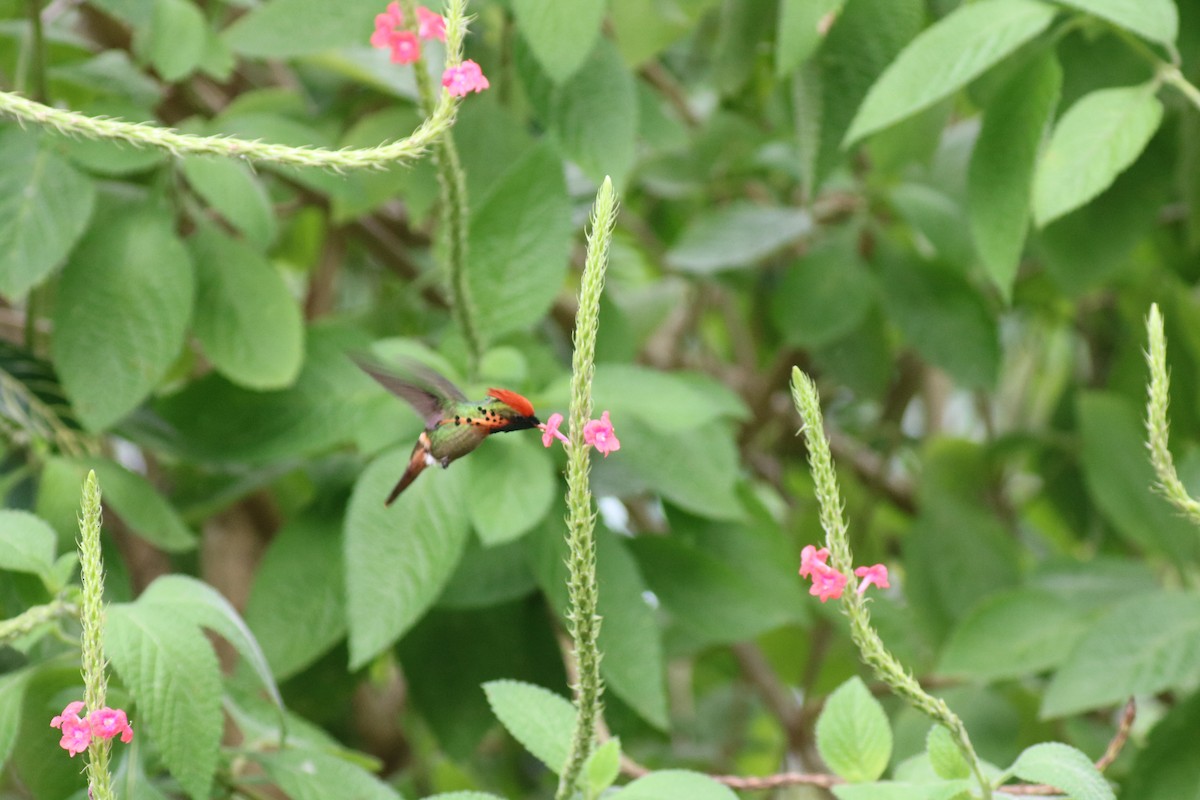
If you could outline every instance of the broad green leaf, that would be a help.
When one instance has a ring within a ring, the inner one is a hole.
[[[1155,95],[1156,84],[1096,90],[1077,102],[1061,117],[1037,166],[1033,188],[1033,208],[1037,225],[1042,226],[1085,204],[1111,185],[1117,176],[1132,164],[1143,151],[1158,127],[1164,108]]]
[[[91,430],[98,431],[113,425],[136,407],[159,382],[183,347],[193,300],[194,280],[187,252],[175,234],[170,216],[143,206],[113,214],[87,234],[64,269],[56,297],[51,350],[64,389],[81,421]]]
[[[254,633],[276,678],[285,679],[305,668],[346,635],[344,572],[339,518],[312,513],[294,518],[276,534],[256,570],[246,610],[246,623]]]
[[[952,675],[964,675],[978,680],[993,681],[1025,677],[1057,666],[1064,660],[1087,626],[1084,616],[1079,609],[1063,603],[1057,596],[1043,590],[1017,589],[988,597],[960,622],[942,651],[939,672]]]
[[[951,196],[945,189],[920,182],[904,182],[892,188],[889,198],[898,216],[911,227],[915,235],[923,238],[929,251],[928,255],[965,273],[977,262],[973,241],[970,235],[965,204],[962,199]],[[874,141],[872,151],[879,152],[881,143],[899,136],[897,132],[890,131]],[[923,160],[925,156],[914,158],[899,156],[898,161],[902,163],[914,160]],[[940,119],[935,128],[939,136],[944,124]],[[910,123],[903,123],[895,131],[908,127]]]
[[[196,303],[193,324],[194,331],[216,369],[235,383],[258,391],[285,388],[295,381],[302,366],[304,354],[304,325],[300,309],[279,272],[262,254],[251,246],[227,236],[211,226],[202,226],[188,242],[196,268]]]
[[[785,77],[811,56],[821,42],[823,20],[836,17],[847,0],[782,0],[779,4],[775,56],[775,70],[777,77]]]
[[[1026,781],[1054,786],[1074,800],[1115,800],[1116,796],[1106,780],[1088,756],[1075,748],[1056,742],[1048,742],[1031,746],[1024,751],[1011,768],[1014,774]]]
[[[467,275],[477,328],[486,339],[496,340],[507,333],[528,328],[542,318],[560,289],[567,269],[572,227],[561,163],[548,143],[535,147],[514,163],[486,196],[475,199],[470,221],[468,269]]]
[[[501,545],[484,547],[476,540],[470,540],[456,570],[438,600],[439,607],[454,609],[482,608],[514,600],[532,593],[536,588],[536,581],[526,562],[522,540],[517,540]]]
[[[357,44],[366,45],[372,30],[375,15],[382,12],[385,5],[375,0],[347,0],[334,4],[321,0],[271,0],[258,6],[224,31],[222,37],[237,54],[253,58],[285,58],[313,54],[333,48]]]
[[[982,296],[959,272],[948,265],[902,255],[897,252],[882,252],[879,259],[881,285],[887,287],[880,294],[885,310],[911,344],[932,364],[943,369],[954,379],[965,387],[986,388],[994,384],[999,366],[1000,352],[996,324]]]
[[[71,461],[82,483],[88,469],[95,469],[104,501],[109,504],[135,534],[168,552],[185,552],[196,548],[195,536],[178,513],[147,479],[110,460],[101,458],[91,458]]]
[[[935,783],[914,783],[899,781],[886,781],[858,784],[843,784],[832,787],[833,793],[838,800],[958,800],[968,796],[968,790],[973,787],[973,782],[968,780],[954,780]]]
[[[259,248],[266,248],[275,238],[277,226],[270,199],[260,180],[247,165],[234,159],[219,157],[186,156],[181,159],[181,170],[192,188],[231,225],[240,231]]]
[[[851,783],[872,781],[879,778],[887,766],[892,752],[892,733],[886,714],[860,678],[854,677],[844,683],[829,696],[816,724],[816,744],[822,759],[834,773]]]
[[[175,82],[192,73],[200,64],[204,56],[208,35],[207,21],[199,8],[188,0],[153,0],[153,10],[149,28],[140,30],[135,38],[135,51],[152,66],[166,82]]]
[[[142,603],[113,605],[108,608],[105,632],[105,651],[116,671],[137,701],[134,718],[154,744],[169,771],[193,800],[208,798],[217,765],[219,745],[223,731],[220,672],[216,656],[204,635],[194,625],[182,624],[174,611]]]
[[[1043,698],[1041,713],[1043,717],[1052,718],[1117,704],[1131,695],[1157,693],[1168,689],[1192,686],[1200,679],[1200,661],[1191,656],[1200,649],[1200,594],[1162,592],[1132,598],[1120,604],[1099,620],[1078,643],[1051,682]]]
[[[469,482],[476,490],[476,502],[470,503],[468,511],[472,526],[486,547],[508,542],[520,537],[538,524],[552,504],[558,485],[549,455],[542,446],[535,430],[532,434],[493,437],[472,454],[465,469],[469,469]]]
[[[1082,464],[1088,490],[1096,504],[1121,535],[1136,545],[1158,550],[1181,562],[1193,560],[1200,548],[1195,529],[1153,490],[1155,479],[1152,466],[1144,455],[1144,429],[1139,412],[1131,402],[1115,394],[1098,392],[1088,392],[1080,395],[1077,406],[1082,444]]]
[[[717,17],[714,48],[707,80],[720,96],[734,98],[742,95],[757,67],[761,65],[758,55],[772,36],[777,16],[777,0],[739,0],[739,2],[726,2],[721,4]]]
[[[345,529],[346,586],[351,668],[358,668],[401,637],[433,603],[457,565],[469,533],[467,506],[467,468],[455,464],[448,470],[430,468],[388,508],[383,501],[408,464],[408,447],[380,456],[367,467],[357,481],[346,512]]]
[[[253,758],[289,800],[327,800],[334,797],[353,798],[357,800],[401,800],[401,796],[396,790],[362,767],[334,754],[315,749],[290,749],[265,753],[256,753]]]
[[[1200,693],[1194,692],[1189,698],[1176,704],[1151,730],[1146,742],[1140,747],[1123,787],[1124,795],[1141,800],[1197,800],[1200,796],[1200,760],[1194,758],[1194,732],[1200,728]]]
[[[965,85],[1044,30],[1054,18],[1055,9],[1050,5],[1032,0],[991,0],[960,7],[940,20],[917,37],[884,72],[868,93],[844,139],[845,146],[931,106]]]
[[[139,147],[120,141],[103,139],[81,138],[51,132],[51,138],[63,154],[76,166],[89,173],[99,176],[127,176],[145,172],[167,161],[165,152],[153,147]],[[131,122],[141,122],[155,119],[152,104],[160,98],[145,102],[135,102],[117,97],[106,95],[72,109],[89,116],[114,118]]]
[[[7,764],[14,748],[20,731],[23,704],[27,688],[31,679],[37,674],[34,668],[25,668],[8,672],[0,676],[0,764]]]
[[[823,240],[787,269],[771,297],[772,317],[787,343],[803,347],[821,347],[841,338],[856,328],[870,310],[875,297],[874,280],[857,254],[856,244],[849,236]]]
[[[568,4],[556,0],[514,0],[513,7],[518,30],[527,42],[548,75],[557,83],[563,83],[578,71],[592,51],[599,36],[606,5],[605,0],[577,0]]]
[[[138,604],[164,610],[180,620],[215,631],[231,644],[251,666],[273,702],[282,710],[283,704],[266,659],[251,631],[228,600],[210,585],[186,575],[171,574],[158,577],[138,599]]]
[[[1178,35],[1179,19],[1175,3],[1170,0],[1058,0],[1061,4],[1074,7],[1115,24],[1129,31],[1164,45],[1173,46]]]
[[[42,283],[65,258],[88,225],[95,199],[94,184],[49,150],[39,147],[38,138],[14,126],[0,133],[0,294],[11,300],[21,300],[31,288]]]
[[[973,151],[970,164],[968,209],[970,225],[976,247],[989,275],[1006,298],[1010,298],[1029,224],[1031,186],[1038,149],[1061,90],[1062,70],[1051,53],[1036,59],[1010,79],[985,110],[983,125]]]
[[[931,767],[938,776],[944,779],[964,779],[970,777],[971,769],[948,729],[938,723],[931,727],[926,739],[926,749]]]
[[[699,773],[682,770],[659,770],[651,773],[635,780],[613,795],[613,800],[736,800],[737,797],[732,790],[708,776]]]
[[[741,202],[703,213],[689,224],[667,254],[667,265],[682,271],[699,274],[708,274],[731,268],[748,267],[810,234],[814,228],[811,217],[805,210],[760,206]]]
[[[646,0],[609,0],[611,23],[616,43],[627,63],[632,67],[638,67],[661,52],[672,43],[683,38],[697,26],[711,8],[718,4],[719,0],[671,0],[664,2],[657,0],[654,5],[655,12],[647,13]]]
[[[45,574],[53,567],[57,537],[50,525],[31,513],[18,510],[2,509],[0,513],[0,556],[0,570],[30,573],[37,575]]]
[[[493,794],[481,792],[469,791],[458,791],[456,792],[442,793],[425,798],[425,800],[505,800],[505,799]]]
[[[584,773],[590,796],[597,797],[615,782],[620,772],[620,739],[613,738],[605,742],[593,751],[584,766]]]
[[[568,700],[544,688],[516,681],[503,680],[486,683],[483,687],[493,711],[504,726],[526,749],[556,774],[560,772],[568,757],[576,716],[575,708]]]

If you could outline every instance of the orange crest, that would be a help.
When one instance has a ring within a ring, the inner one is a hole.
[[[491,397],[496,399],[506,404],[523,416],[530,417],[534,416],[534,408],[528,399],[518,393],[508,390],[496,388],[490,388],[486,394]]]

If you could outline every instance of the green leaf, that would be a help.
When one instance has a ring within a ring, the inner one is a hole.
[[[145,540],[168,552],[185,552],[196,548],[196,539],[179,514],[147,479],[108,459],[90,458],[72,461],[73,465],[82,482],[88,469],[95,469],[105,503],[111,506],[132,531]]]
[[[736,800],[737,797],[732,790],[703,774],[682,770],[659,770],[644,776],[632,782],[612,796],[614,800]]]
[[[0,676],[0,764],[8,764],[21,729],[20,723],[26,690],[31,680],[38,673],[32,667],[8,672]]]
[[[894,251],[880,253],[880,283],[888,289],[880,293],[886,311],[908,340],[930,363],[943,369],[966,388],[987,388],[994,384],[999,366],[1000,352],[996,326],[988,307],[979,293],[960,272],[948,265],[903,255]]]
[[[1053,786],[1075,800],[1115,800],[1115,794],[1103,776],[1086,754],[1070,746],[1056,742],[1048,742],[1031,746],[1024,751],[1012,766],[1012,772],[1022,779],[1032,783],[1041,783]]]
[[[962,87],[1047,28],[1056,13],[1054,7],[1034,0],[992,0],[961,7],[947,15],[914,39],[871,87],[844,139],[845,146],[931,106]]]
[[[1012,679],[1031,675],[1059,666],[1087,627],[1083,613],[1078,609],[1062,602],[1058,596],[1044,590],[1017,589],[988,597],[965,617],[954,631],[942,653],[938,672],[951,675],[964,675],[977,680],[992,681]]]
[[[57,537],[50,525],[33,514],[24,511],[4,509],[0,511],[0,530],[3,534],[0,538],[0,570],[28,573],[39,575],[47,574],[54,564]]]
[[[472,454],[468,462],[470,484],[486,495],[480,502],[471,503],[468,511],[472,526],[485,546],[493,546],[519,538],[539,523],[552,504],[558,485],[549,455],[534,435],[491,437],[487,443]]]
[[[548,75],[557,83],[563,83],[577,72],[591,53],[599,36],[606,5],[605,0],[579,0],[569,3],[563,3],[556,0],[514,0],[513,7],[518,30],[527,42]]]
[[[528,595],[536,589],[536,582],[525,558],[522,540],[485,548],[473,539],[469,543],[457,568],[438,601],[439,606],[452,609],[482,608],[510,601]]]
[[[926,739],[926,751],[928,755],[931,767],[938,776],[944,779],[965,779],[970,776],[971,768],[952,736],[949,730],[943,726],[935,724],[931,727]]]
[[[854,677],[844,683],[829,696],[816,724],[816,744],[821,757],[834,773],[852,783],[872,781],[880,777],[888,764],[892,750],[892,732],[885,712],[860,678]]]
[[[275,536],[257,567],[246,608],[246,623],[254,633],[276,678],[283,679],[292,676],[312,663],[346,635],[345,591],[340,518],[312,513],[299,516],[288,522]]]
[[[634,418],[657,431],[668,434],[704,429],[725,418],[748,419],[748,413],[739,396],[730,394],[727,387],[697,373],[679,371],[669,372],[633,364],[603,363],[596,366],[593,382],[593,408],[608,410],[619,434],[624,420]],[[565,405],[568,399],[569,388],[564,380],[560,393],[555,391],[555,399]]]
[[[485,683],[483,687],[493,711],[504,726],[526,749],[556,774],[560,772],[568,757],[576,716],[575,708],[568,700],[544,688],[516,681],[502,680]]]
[[[237,54],[253,58],[287,58],[312,54],[339,47],[367,43],[375,15],[382,12],[384,6],[376,0],[347,0],[334,4],[321,0],[270,0],[255,8],[224,31],[222,37]]]
[[[282,710],[283,704],[266,659],[252,633],[233,606],[212,586],[185,575],[172,574],[157,577],[137,600],[139,605],[161,609],[180,620],[215,631],[231,644],[251,666],[273,702]]]
[[[10,127],[0,134],[0,294],[13,301],[22,299],[30,289],[42,283],[65,258],[87,227],[95,202],[95,190],[92,182],[50,151],[39,147],[38,138],[16,127]]]
[[[1194,693],[1182,702],[1178,702],[1153,727],[1145,743],[1139,750],[1122,789],[1126,796],[1146,800],[1197,800],[1200,796],[1200,760],[1194,759],[1194,732],[1200,729],[1200,693]]]
[[[1062,69],[1051,53],[1036,59],[1010,79],[985,110],[983,124],[972,154],[970,166],[968,210],[971,230],[980,256],[990,276],[1006,298],[1010,298],[1029,224],[1031,186],[1038,149],[1061,91]]]
[[[869,312],[875,297],[874,281],[859,257],[855,242],[849,237],[843,236],[824,240],[816,245],[786,271],[771,297],[772,316],[787,343],[807,348],[827,345],[853,331]]]
[[[611,22],[616,42],[626,62],[632,67],[638,67],[661,52],[672,43],[683,38],[693,31],[711,8],[717,4],[719,0],[690,0],[674,1],[668,6],[655,6],[662,10],[658,13],[648,13],[644,0],[609,0]]]
[[[813,229],[812,217],[804,210],[760,206],[740,202],[703,213],[690,223],[667,254],[667,265],[684,272],[707,274],[731,268],[748,267],[810,234]]]
[[[353,798],[357,800],[401,800],[401,795],[392,787],[362,767],[334,754],[314,749],[289,749],[265,753],[255,753],[252,757],[261,767],[289,800],[327,800],[334,797]]]
[[[847,0],[783,0],[779,3],[775,57],[775,75],[781,78],[792,72],[811,56],[822,40],[821,27],[823,19],[838,14]]]
[[[186,156],[181,159],[182,171],[188,182],[200,197],[221,215],[224,220],[241,232],[254,244],[260,248],[266,248],[275,238],[277,225],[270,199],[262,183],[248,165],[230,158],[218,157]]]
[[[458,563],[469,532],[466,496],[468,487],[467,470],[461,466],[449,470],[429,469],[389,507],[384,505],[385,498],[408,464],[410,448],[391,451],[373,461],[358,479],[345,514],[346,586],[351,668],[358,668],[401,637],[433,603]]]
[[[1200,594],[1160,592],[1132,598],[1116,606],[1096,623],[1079,642],[1051,682],[1043,698],[1041,713],[1046,718],[1063,716],[1119,703],[1131,695],[1157,693],[1168,689],[1192,686],[1200,677],[1200,661],[1190,655],[1200,650]]]
[[[124,209],[90,230],[63,271],[56,298],[51,351],[65,391],[81,421],[89,430],[98,431],[111,426],[135,408],[159,382],[184,345],[194,292],[192,268],[185,248],[175,235],[170,215],[146,207]]]
[[[584,772],[589,797],[598,797],[615,782],[620,773],[620,741],[616,737],[606,741],[592,752],[584,766]]]
[[[1033,187],[1033,207],[1037,225],[1042,226],[1085,204],[1111,185],[1117,176],[1132,164],[1142,152],[1158,128],[1163,112],[1162,104],[1155,95],[1156,83],[1137,86],[1097,90],[1078,100],[1060,119],[1038,164]]]
[[[505,799],[493,794],[481,792],[469,791],[455,791],[457,792],[442,793],[425,798],[425,800],[505,800]]]
[[[1061,4],[1074,7],[1115,24],[1129,31],[1159,43],[1170,46],[1174,44],[1178,35],[1179,22],[1177,9],[1172,0],[1059,0]]]
[[[105,632],[105,650],[116,671],[137,701],[135,718],[153,742],[168,770],[194,800],[208,798],[217,764],[219,743],[223,732],[220,671],[216,656],[204,635],[194,625],[180,625],[177,613],[142,603],[113,605],[108,608]]]
[[[548,143],[534,147],[514,163],[487,195],[478,199],[470,220],[468,267],[467,276],[478,329],[487,339],[494,340],[508,333],[530,327],[543,317],[560,289],[567,270],[572,228],[569,205],[560,161]]]
[[[304,325],[300,309],[279,272],[258,250],[205,225],[188,241],[196,267],[197,294],[193,328],[208,357],[219,371],[235,383],[257,390],[283,389],[295,381],[303,364],[304,348]]]
[[[1112,393],[1086,392],[1079,396],[1077,410],[1082,441],[1082,465],[1087,486],[1092,499],[1120,534],[1133,544],[1164,552],[1173,560],[1182,562],[1194,560],[1200,548],[1195,529],[1153,490],[1155,478],[1152,466],[1144,455],[1144,429],[1139,412],[1131,401]]]
[[[175,82],[192,73],[204,58],[208,35],[207,21],[199,8],[187,0],[154,0],[150,27],[140,30],[135,38],[135,50],[140,57],[148,61],[166,82]]]

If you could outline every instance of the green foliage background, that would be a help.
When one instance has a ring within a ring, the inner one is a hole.
[[[862,671],[838,613],[808,597],[795,573],[800,548],[823,538],[787,383],[794,363],[819,379],[858,562],[889,564],[894,585],[870,606],[885,642],[962,716],[982,758],[1004,766],[1033,743],[1059,739],[1099,758],[1128,695],[1141,700],[1133,741],[1106,774],[1137,800],[1194,796],[1200,763],[1186,751],[1200,727],[1200,534],[1156,495],[1143,441],[1145,316],[1152,301],[1162,308],[1171,345],[1173,443],[1185,485],[1200,486],[1200,101],[1200,6],[1169,0],[979,0],[487,0],[475,3],[466,55],[482,64],[492,89],[464,100],[452,131],[467,181],[469,314],[484,343],[478,365],[451,312],[434,163],[342,173],[150,150],[0,120],[0,486],[0,618],[49,601],[71,566],[81,477],[95,468],[105,497],[112,695],[129,699],[139,744],[116,755],[127,797],[232,797],[265,781],[291,797],[418,797],[455,790],[550,797],[554,782],[495,722],[523,708],[497,681],[516,679],[568,694],[561,642],[566,601],[562,453],[529,434],[498,437],[446,472],[426,475],[390,510],[381,501],[401,471],[421,422],[344,357],[367,348],[428,359],[475,396],[497,384],[528,394],[541,415],[565,411],[584,222],[598,183],[610,174],[621,199],[598,338],[595,409],[610,409],[623,449],[594,464],[607,724],[629,756],[650,767],[743,775],[826,770],[816,718],[831,691]],[[421,121],[413,73],[368,46],[376,0],[106,0],[53,4],[0,0],[0,88],[90,114],[290,145],[363,148],[408,135]],[[83,784],[46,722],[80,692],[69,623],[41,626],[0,648],[0,793],[50,800],[78,796]],[[926,749],[927,720],[884,697],[894,735],[891,769]],[[688,787],[695,776],[665,772],[621,796],[655,796],[654,780]]]

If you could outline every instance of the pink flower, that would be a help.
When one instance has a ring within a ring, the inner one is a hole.
[[[830,599],[839,599],[848,581],[848,577],[834,569],[823,564],[815,565],[812,570],[813,585],[810,589],[810,595],[818,596],[823,604]]]
[[[372,46],[382,49],[392,47],[393,38],[404,23],[403,12],[397,2],[390,2],[387,6],[385,12],[377,15],[375,19],[375,30],[371,37],[370,42]]]
[[[423,6],[419,6],[416,11],[418,19],[418,31],[421,38],[426,39],[436,39],[445,42],[446,35],[444,18],[440,15]]]
[[[80,720],[79,713],[85,706],[84,702],[80,701],[73,701],[67,705],[62,714],[53,717],[50,725],[55,728],[59,728],[68,721],[76,721]]]
[[[546,422],[537,427],[543,431],[542,440],[544,447],[550,447],[556,438],[566,444],[570,443],[569,437],[559,431],[559,427],[563,421],[563,416],[558,413],[553,413]]]
[[[889,588],[888,571],[885,565],[881,564],[877,564],[870,567],[860,567],[854,570],[856,576],[863,579],[857,588],[857,593],[861,595],[869,585],[874,584],[880,588]]]
[[[592,420],[585,424],[583,431],[583,435],[586,443],[593,446],[606,456],[610,453],[620,449],[620,443],[616,436],[609,417],[609,413],[606,409],[599,420]]]
[[[818,569],[826,564],[830,554],[828,548],[824,548],[818,549],[811,545],[807,545],[802,549],[801,556],[801,562],[799,573],[800,577],[809,577]]]
[[[391,51],[390,62],[400,64],[413,63],[419,59],[421,54],[421,48],[418,36],[410,31],[401,31],[394,34],[391,38]]]
[[[490,84],[477,63],[472,60],[467,60],[456,66],[448,68],[443,72],[442,83],[452,96],[464,96],[471,91],[478,92],[488,88]]]
[[[84,709],[84,703],[80,701],[74,701],[66,706],[63,713],[52,718],[51,727],[60,728],[63,733],[59,743],[61,747],[67,750],[72,757],[88,748],[92,737],[91,725],[79,716],[79,712]]]
[[[88,721],[93,735],[103,739],[111,739],[119,734],[122,742],[129,743],[133,737],[133,731],[128,722],[127,715],[123,710],[105,707],[88,715]]]

